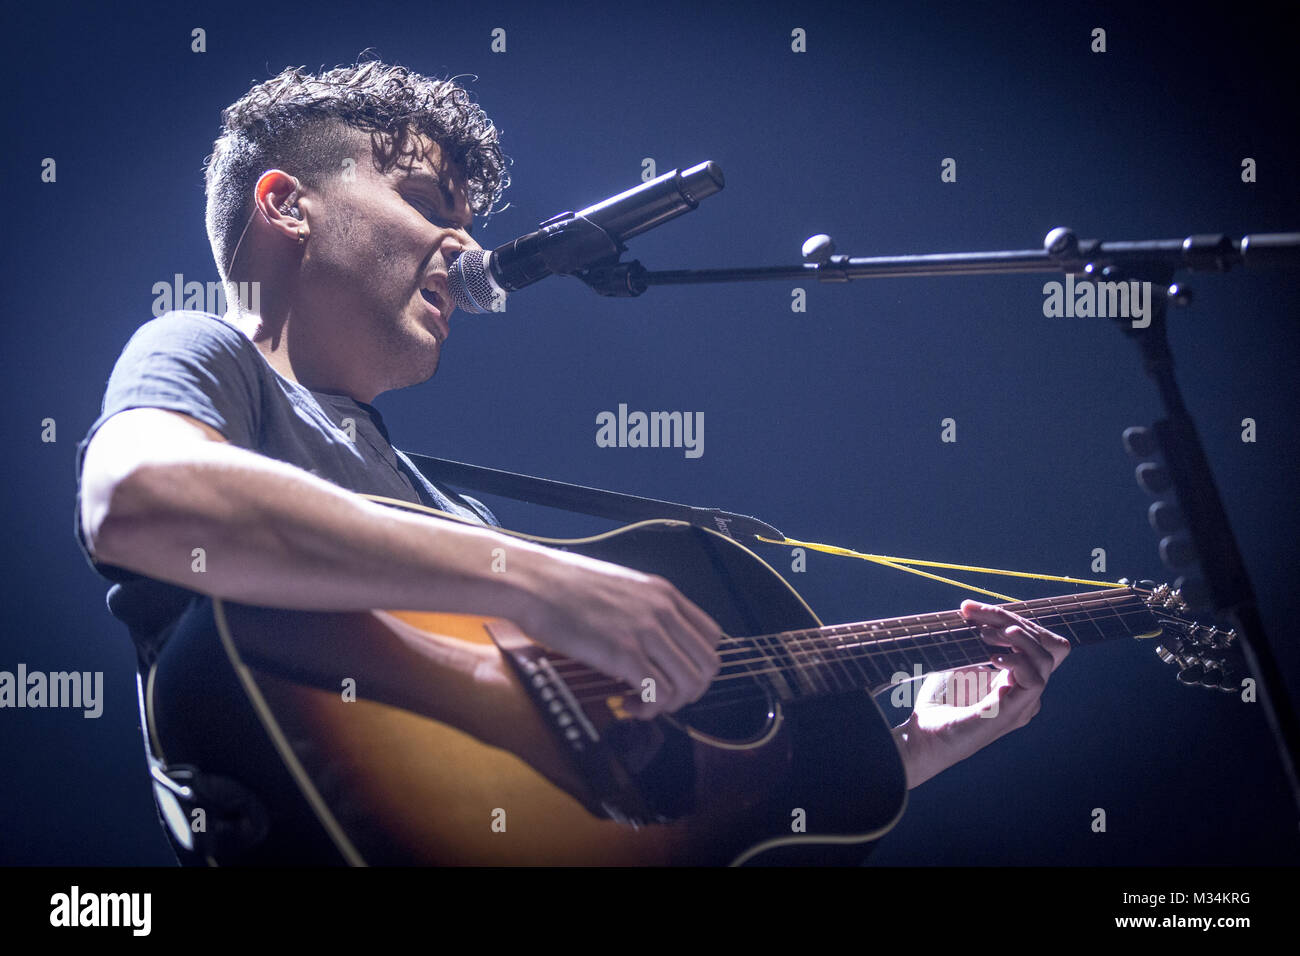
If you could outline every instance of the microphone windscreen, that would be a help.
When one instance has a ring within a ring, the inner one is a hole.
[[[467,313],[479,314],[504,311],[506,294],[493,280],[489,268],[489,258],[492,253],[482,250],[474,249],[462,251],[450,265],[448,271],[448,282],[449,290],[456,307]]]

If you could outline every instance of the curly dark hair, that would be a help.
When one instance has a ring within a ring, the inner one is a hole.
[[[314,74],[292,67],[256,86],[221,113],[223,128],[204,164],[207,200],[206,227],[222,280],[227,279],[233,253],[251,210],[251,196],[258,178],[268,169],[281,168],[297,176],[304,186],[316,188],[343,169],[343,160],[356,150],[356,137],[347,135],[345,127],[369,134],[372,156],[384,173],[414,151],[416,135],[423,134],[438,144],[444,155],[464,169],[468,202],[476,215],[490,215],[510,181],[494,124],[453,79],[435,79],[372,59]]]

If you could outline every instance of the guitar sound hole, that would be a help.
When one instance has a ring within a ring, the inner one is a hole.
[[[716,685],[699,700],[676,712],[672,717],[677,722],[707,736],[731,743],[740,744],[759,740],[768,733],[776,717],[775,706],[770,697],[756,682],[742,681],[731,682],[725,681]]]

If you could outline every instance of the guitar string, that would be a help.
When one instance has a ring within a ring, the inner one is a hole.
[[[795,669],[783,664],[769,667],[753,668],[721,674],[715,679],[706,695],[711,702],[719,701],[724,697],[748,697],[750,689],[764,690],[754,678],[765,675],[779,673],[783,675],[795,673]],[[963,661],[943,661],[940,666],[929,666],[923,673],[933,673],[992,663],[992,657],[999,652],[1004,655],[1018,653],[1012,649],[989,645],[968,628],[969,636],[949,639],[944,646],[961,650],[968,656]],[[569,681],[570,688],[581,701],[588,703],[602,700],[611,694],[625,695],[635,692],[620,682],[588,669],[581,675],[589,679]],[[834,684],[825,676],[821,677],[823,688],[827,693],[858,689],[869,689],[884,683],[883,674],[878,678],[869,679],[863,673],[863,680],[857,681],[850,679],[846,686],[842,678],[834,678]],[[873,651],[853,656],[859,659],[874,658],[904,657],[904,651],[891,650],[887,651]],[[719,686],[738,681],[746,682],[740,687]],[[809,667],[826,666],[824,662],[820,665],[801,665],[806,675]],[[730,690],[741,690],[741,694],[726,694]],[[815,682],[808,682],[816,693]]]
[[[1103,620],[1118,619],[1131,636],[1131,630],[1117,607],[1126,607],[1125,613],[1139,613],[1144,618],[1148,617],[1144,604],[1134,605],[1140,599],[1136,592],[1127,589],[1093,592],[1078,595],[1040,599],[1030,602],[1011,602],[1024,611],[1038,624],[1055,628],[1064,624],[1070,633],[1067,638],[1080,645],[1086,643],[1081,635],[1075,633],[1066,611],[1077,614],[1072,623],[1075,627],[1086,621],[1096,629],[1101,640],[1109,639],[1093,611],[1103,612]],[[933,668],[925,654],[925,648],[941,652],[950,646],[965,650],[969,638],[943,641],[934,639],[935,633],[927,628],[913,639],[910,634],[910,627],[905,627],[905,637],[892,639],[906,642],[919,652],[926,666],[936,671],[952,669],[952,662],[941,659],[941,667]],[[975,635],[978,660],[963,663],[986,663],[994,652],[988,649],[989,645],[978,637],[978,631],[956,612],[941,612],[923,617],[958,624],[957,633],[961,633],[963,625]],[[846,663],[840,667],[851,687],[855,683]],[[832,660],[845,659],[856,663],[854,655],[839,654]],[[1014,647],[1001,653],[1015,653]],[[891,649],[882,653],[899,653]],[[826,691],[832,690],[827,683]]]
[[[831,667],[842,661],[847,663],[866,658],[873,658],[902,653],[898,648],[871,649],[892,641],[903,641],[907,643],[906,651],[917,650],[925,660],[924,649],[939,650],[956,645],[948,635],[959,634],[975,634],[975,629],[962,618],[950,619],[954,623],[961,622],[957,628],[929,629],[916,636],[906,632],[902,634],[888,634],[882,639],[878,633],[868,630],[856,630],[849,632],[853,636],[866,636],[872,639],[850,647],[862,647],[863,651],[850,651],[843,645],[844,636],[829,635],[838,639],[836,646],[825,643],[811,650],[797,645],[810,643],[796,640],[784,647],[794,666],[783,664],[755,669],[751,665],[758,663],[766,665],[772,663],[772,656],[760,651],[758,657],[728,660],[723,664],[723,668],[731,668],[733,672],[718,679],[749,676],[766,673],[798,673],[799,669],[818,666]],[[1083,605],[1074,609],[1075,615],[1071,620],[1062,613],[1041,616],[1039,623],[1050,622],[1050,626],[1090,623],[1102,632],[1089,608]],[[559,672],[567,671],[576,678],[600,674],[587,665],[570,659],[553,664]],[[832,659],[800,662],[796,655],[801,652],[806,656],[814,652],[819,654],[824,650],[835,653]],[[787,635],[760,635],[755,638],[729,638],[730,642],[746,645],[758,638],[783,637]],[[1124,613],[1148,616],[1148,610],[1144,607],[1130,609]],[[751,649],[748,645],[726,651],[722,654],[739,654]],[[944,660],[942,669],[974,662],[952,662]],[[1124,617],[1111,606],[1111,615],[1104,619],[1117,618],[1122,621]],[[738,674],[733,671],[740,666],[749,668]],[[1075,642],[1081,645],[1086,642],[1075,634]],[[929,643],[922,643],[920,638],[930,638]],[[981,646],[989,646],[975,637]],[[855,685],[850,673],[850,685]],[[842,669],[848,675],[847,666]],[[1100,602],[1090,602],[1094,605]]]
[[[882,626],[880,622],[859,622],[821,628],[805,629],[750,636],[725,636],[718,644],[741,645],[720,650],[720,658],[753,650],[752,643],[757,640],[778,641],[788,650],[809,652],[825,649],[838,651],[844,649],[844,640],[849,637],[868,637],[867,645],[879,645],[891,640],[910,641],[913,647],[929,646],[937,648],[945,645],[940,636],[974,629],[969,622],[954,612],[938,612],[933,615],[919,615],[914,624],[889,627]],[[1102,598],[1089,601],[1071,602],[1072,606],[1066,609],[1077,613],[1072,623],[1096,622],[1089,612],[1099,607],[1111,610],[1111,617],[1120,615],[1113,608],[1114,599]],[[569,658],[562,658],[552,664],[558,669],[590,670],[590,666]],[[724,666],[734,666],[768,661],[771,656],[761,652],[758,657],[740,660],[726,660]],[[1058,605],[1053,608],[1054,613],[1038,615],[1034,620],[1041,625],[1045,620],[1065,619]],[[930,628],[920,620],[928,616],[939,622],[957,624],[956,628]],[[1124,613],[1145,615],[1150,611],[1144,606],[1134,606]],[[928,645],[921,645],[920,640],[927,637],[937,638]],[[912,634],[912,628],[924,627],[920,634]],[[1081,645],[1087,642],[1075,635],[1074,640]],[[826,642],[833,638],[838,642],[833,646]],[[845,629],[843,634],[832,633],[839,629]],[[874,650],[872,654],[889,653]]]
[[[802,667],[793,651],[818,655],[819,660],[807,662],[815,666],[806,672],[811,677],[820,677],[827,691],[833,690],[815,665],[833,668],[837,665],[848,678],[848,686],[861,686],[853,678],[848,665],[858,661],[862,655],[843,653],[845,638],[862,635],[872,638],[864,646],[880,645],[890,641],[902,641],[918,651],[927,666],[931,663],[925,656],[925,648],[937,651],[959,646],[955,641],[937,639],[942,635],[977,631],[958,612],[948,611],[916,616],[907,619],[916,623],[901,626],[902,634],[897,636],[898,626],[882,630],[881,622],[868,622],[787,632],[778,636],[796,667]],[[1118,617],[1112,602],[1129,602],[1138,597],[1134,591],[1125,589],[1043,599],[1027,602],[1011,602],[1011,606],[1024,610],[1041,623],[1045,620],[1065,622],[1062,607],[1083,613],[1083,618],[1075,618],[1076,625],[1086,618],[1105,637],[1092,612],[1099,604]],[[957,625],[956,630],[935,631],[926,621]],[[819,641],[835,654],[830,661],[820,660]],[[895,649],[868,652],[876,655],[900,652]],[[837,640],[835,646],[827,646],[823,635]],[[949,661],[941,661],[945,666],[931,670],[951,669]],[[1082,638],[1071,633],[1076,643],[1084,643]],[[917,627],[923,629],[917,636],[910,632]],[[809,635],[805,638],[787,639],[793,635]],[[981,661],[960,663],[981,663],[987,660],[987,650]],[[988,645],[979,640],[978,646],[985,650]],[[1032,613],[1049,609],[1052,613]],[[866,677],[858,665],[859,676]]]
[[[901,656],[905,651],[896,649],[871,650],[872,645],[911,638],[910,633],[895,634],[882,638],[868,630],[857,630],[861,625],[839,625],[854,635],[870,636],[874,639],[857,646],[860,650],[849,651],[841,645],[825,649],[838,652],[836,660],[800,663],[794,653],[787,654],[795,665],[773,664],[771,655],[763,653],[756,657],[728,661],[722,666],[728,671],[715,678],[714,686],[721,682],[745,680],[748,686],[737,690],[762,689],[754,677],[779,673],[783,675],[818,667],[828,667],[843,660],[857,664],[862,659],[886,658],[890,655]],[[938,671],[989,663],[989,658],[1002,647],[985,643],[963,618],[961,627],[926,632],[916,637],[934,638],[927,646],[914,639],[905,650],[917,650],[926,661],[924,650],[958,649],[969,656],[972,647],[980,650],[976,660],[958,661],[942,661],[942,666],[932,669]],[[1038,618],[1036,622],[1050,627],[1091,624],[1103,633],[1091,611],[1099,609],[1111,612],[1101,620],[1118,620],[1123,624],[1126,617],[1150,615],[1150,609],[1143,604],[1118,610],[1116,601],[1126,601],[1131,604],[1136,599],[1131,595],[1108,595],[1098,599],[1068,602],[1074,606]],[[555,669],[567,671],[574,679],[569,682],[570,689],[584,704],[602,700],[610,693],[635,693],[624,684],[572,659],[554,662]],[[756,638],[727,638],[730,643],[747,644]],[[710,691],[692,707],[699,707],[707,699],[714,699],[714,692]],[[850,689],[863,687],[862,683],[850,680]],[[1075,642],[1081,645],[1088,642],[1073,634]],[[741,653],[749,648],[738,646],[732,653]],[[941,616],[951,619],[954,612],[943,612]],[[861,678],[867,678],[859,663],[858,668]],[[826,691],[832,690],[830,684],[823,678]],[[756,637],[779,637],[783,635],[760,635]],[[1015,653],[1010,647],[1001,653]],[[868,687],[880,681],[867,681]]]
[[[966,624],[957,611],[946,611],[900,618],[846,623],[819,627],[795,629],[752,636],[724,636],[718,645],[748,642],[758,639],[777,639],[794,644],[809,644],[828,637],[841,637],[834,632],[843,631],[845,635],[861,634],[877,640],[913,637],[912,630],[918,627],[925,628],[920,636],[941,631],[930,631],[927,622],[942,623],[952,622]],[[1147,611],[1146,605],[1141,603],[1141,597],[1127,592],[1092,592],[1074,596],[1040,599],[1030,602],[1019,602],[1002,606],[1008,610],[1022,609],[1031,612],[1041,610],[1059,611],[1063,609],[1087,612],[1089,608],[1114,606],[1117,602],[1132,605],[1134,610]],[[1030,615],[1030,619],[1039,623],[1046,618],[1060,616],[1055,613]],[[721,653],[733,653],[730,649]],[[566,663],[572,659],[561,659]]]
[[[696,713],[730,708],[742,703],[779,698],[786,700],[809,696],[807,692],[800,693],[792,689],[783,695],[778,688],[765,685],[757,679],[758,672],[720,677],[701,698],[683,708]],[[636,692],[611,680],[604,680],[592,685],[583,685],[583,690],[574,690],[575,698],[584,705],[597,704],[606,701],[612,696],[635,696]],[[934,672],[952,671],[958,668],[992,664],[990,653],[973,656],[979,658],[940,668],[936,668]],[[874,695],[890,689],[882,682],[863,682],[863,684],[849,689],[867,691]],[[967,642],[973,647],[978,641],[972,637]],[[907,684],[915,678],[909,677]]]

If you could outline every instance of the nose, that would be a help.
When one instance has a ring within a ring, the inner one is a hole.
[[[481,248],[469,233],[464,228],[456,228],[447,231],[442,244],[445,259],[449,262],[465,251],[476,250]]]

